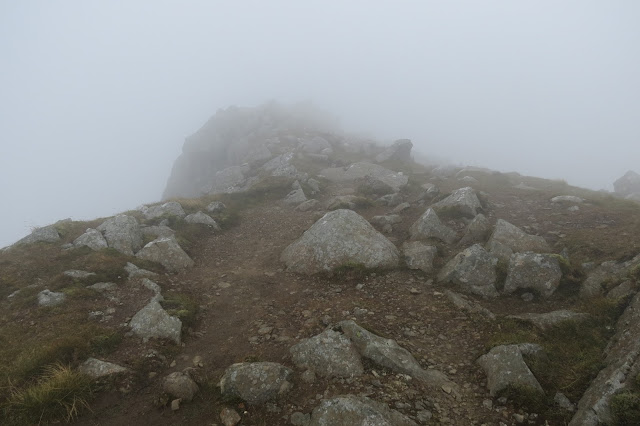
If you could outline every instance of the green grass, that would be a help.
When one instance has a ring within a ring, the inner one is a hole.
[[[168,314],[177,317],[182,321],[183,327],[191,327],[195,325],[196,320],[199,309],[199,305],[195,299],[188,295],[183,293],[175,293],[169,292],[164,294],[164,300],[161,304]]]
[[[632,426],[640,424],[640,393],[637,389],[633,391],[626,391],[616,394],[611,398],[610,407],[612,420],[611,426]]]

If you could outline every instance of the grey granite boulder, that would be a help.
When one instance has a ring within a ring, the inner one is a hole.
[[[589,319],[591,315],[584,313],[579,313],[568,310],[559,310],[545,313],[527,313],[507,316],[510,318],[528,322],[542,330],[546,330],[566,321],[570,321],[581,322]]]
[[[331,181],[340,183],[343,182],[351,182],[369,176],[374,178],[390,186],[396,192],[407,185],[409,177],[401,173],[390,170],[375,164],[364,162],[359,162],[351,165],[345,169],[341,167],[325,169],[320,172],[320,176],[324,177]]]
[[[406,374],[430,386],[439,387],[445,384],[452,384],[444,374],[438,371],[432,370],[424,370],[410,353],[405,349],[399,346],[394,340],[381,337],[376,335],[361,327],[352,320],[347,320],[339,323],[337,327],[343,334],[351,340],[362,357],[369,359],[379,365],[398,373]]]
[[[616,286],[609,291],[606,295],[607,299],[616,300],[624,299],[635,294],[637,291],[638,284],[631,280],[625,280],[625,281]]]
[[[292,190],[285,198],[284,201],[286,204],[297,205],[306,201],[307,201],[307,198],[302,188]]]
[[[43,306],[49,307],[56,306],[64,302],[66,298],[66,294],[59,292],[53,292],[47,289],[46,289],[38,293],[38,305]]]
[[[175,235],[175,231],[169,227],[165,225],[154,225],[150,226],[145,226],[140,229],[144,237],[150,237],[154,239],[164,237],[172,237]]]
[[[379,163],[386,161],[400,161],[407,162],[411,161],[411,152],[413,145],[410,139],[401,139],[395,141],[392,145],[387,148],[382,152],[376,156],[375,161]]]
[[[497,264],[497,259],[489,253],[479,244],[475,244],[459,253],[442,268],[437,277],[437,282],[449,282],[455,284],[463,291],[486,297],[497,297],[498,293],[495,287],[497,276],[496,268]]]
[[[430,206],[437,212],[442,211],[446,211],[468,217],[474,217],[477,215],[477,211],[482,208],[482,207],[474,189],[470,187],[465,187],[453,191],[448,197]]]
[[[198,386],[193,379],[183,372],[173,372],[163,379],[162,387],[163,391],[174,398],[178,398],[187,402],[192,400],[199,390]]]
[[[86,271],[78,270],[66,270],[68,271],[64,271],[63,275],[75,279],[85,279],[89,277],[97,275],[95,273]]]
[[[470,300],[467,296],[460,294],[454,292],[446,289],[445,294],[447,297],[455,307],[465,312],[472,314],[479,314],[491,320],[495,320],[496,316],[491,311],[477,303]]]
[[[106,241],[101,232],[96,229],[88,228],[85,233],[76,238],[73,242],[74,247],[79,247],[86,246],[90,248],[95,251],[108,247],[107,241]]]
[[[466,246],[477,243],[484,243],[490,235],[491,231],[491,225],[488,219],[482,214],[477,214],[474,218],[468,225],[464,235],[460,241],[459,240],[459,245]]]
[[[102,232],[107,242],[108,246],[127,255],[134,255],[141,247],[143,242],[142,233],[138,222],[134,217],[122,214],[108,219],[96,228]]]
[[[409,232],[412,239],[417,240],[433,238],[440,240],[446,243],[451,244],[456,240],[456,232],[442,223],[434,210],[430,208],[410,227]]]
[[[585,298],[593,297],[602,295],[605,290],[606,285],[613,280],[618,280],[622,281],[626,279],[631,271],[636,268],[640,268],[640,254],[630,260],[625,262],[606,261],[601,264],[589,272],[586,278],[581,285],[580,292],[580,297]]]
[[[231,166],[217,171],[213,177],[212,181],[204,187],[204,192],[211,194],[230,193],[241,192],[246,182],[245,169],[240,166]]]
[[[320,376],[327,377],[352,377],[362,375],[364,370],[359,355],[351,341],[338,332],[329,329],[311,338],[305,339],[290,348],[290,352],[294,362],[298,368],[310,369]]]
[[[411,269],[418,269],[428,273],[433,272],[433,261],[437,253],[437,248],[420,241],[411,241],[403,243],[402,250],[406,264]]]
[[[299,174],[298,170],[296,168],[292,163],[294,157],[294,153],[284,153],[274,158],[262,166],[261,169],[268,173],[271,176],[275,176],[292,177],[297,178]]]
[[[171,202],[167,202],[160,205],[155,205],[150,207],[144,206],[141,209],[142,213],[144,214],[145,218],[149,220],[164,216],[173,216],[183,218],[186,214],[183,209],[181,204],[177,202],[173,201]]]
[[[141,259],[153,261],[161,264],[169,271],[174,272],[194,265],[194,261],[190,258],[173,238],[160,238],[147,243],[135,256]]]
[[[30,244],[38,242],[53,243],[59,241],[60,237],[58,232],[54,225],[50,225],[44,227],[36,228],[28,235],[15,243],[14,245]]]
[[[219,213],[225,210],[227,206],[223,203],[219,201],[213,201],[207,206],[206,210],[211,213]]]
[[[296,208],[297,211],[305,212],[316,209],[319,204],[319,201],[315,199],[310,199],[298,205]]]
[[[290,271],[308,274],[331,271],[338,267],[345,265],[362,265],[367,268],[392,268],[399,265],[399,253],[394,244],[376,230],[363,218],[352,210],[340,209],[326,214],[307,230],[301,237],[286,248],[281,255],[281,259]]]
[[[477,362],[483,369],[487,377],[487,385],[490,391],[490,395],[495,396],[511,387],[518,389],[526,388],[544,395],[544,392],[540,384],[524,361],[522,349],[528,349],[528,346],[516,345],[503,345],[494,347],[486,354],[480,357]],[[539,350],[538,347],[533,350]]]
[[[134,333],[145,340],[152,338],[164,338],[172,340],[179,345],[181,341],[181,331],[182,323],[179,318],[169,315],[162,307],[155,298],[134,315],[129,324]]]
[[[543,297],[548,297],[552,295],[559,285],[562,277],[562,273],[557,255],[532,253],[533,252],[527,252],[523,253],[514,253],[511,257],[509,263],[506,281],[504,287],[504,293],[509,294],[519,289],[527,289],[536,291]]]
[[[500,259],[507,262],[513,253],[528,252],[548,253],[552,250],[542,236],[529,235],[517,227],[502,219],[498,219],[493,232],[489,240],[486,245],[487,250]]]
[[[271,362],[255,362],[253,363],[240,363],[234,364],[227,368],[223,376],[220,381],[220,386],[222,395],[228,397],[237,397],[253,405],[261,404],[274,399],[290,390],[292,386],[289,379],[293,371],[283,365]]]
[[[126,373],[130,372],[131,370],[116,364],[96,359],[97,358],[89,358],[78,367],[78,371],[94,379]]]
[[[184,218],[185,222],[193,224],[201,224],[206,225],[216,230],[220,230],[220,228],[216,221],[208,215],[202,212],[203,211],[198,211],[198,212],[188,215]]]
[[[368,195],[376,195],[380,196],[388,194],[394,193],[394,189],[383,181],[378,179],[371,176],[365,176],[364,178],[357,180],[357,188],[360,193]]]
[[[417,424],[407,417],[395,410],[390,409],[387,405],[378,402],[363,396],[358,396],[350,395],[343,395],[324,400],[313,410],[309,426],[417,426]]]
[[[129,279],[144,278],[152,278],[157,276],[159,274],[138,267],[132,263],[128,262],[124,268],[125,272],[127,272]]]

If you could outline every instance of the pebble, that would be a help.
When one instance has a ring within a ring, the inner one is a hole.
[[[180,407],[181,399],[173,399],[171,403],[171,410],[173,411],[177,411]]]
[[[225,426],[234,426],[238,424],[241,420],[240,415],[234,410],[225,406],[220,413],[220,418],[222,422]]]

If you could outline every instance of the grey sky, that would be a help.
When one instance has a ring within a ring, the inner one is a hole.
[[[272,99],[288,102],[309,100],[341,117],[344,129],[365,132],[383,139],[411,138],[419,150],[461,163],[551,178],[564,178],[574,185],[605,189],[628,169],[640,169],[640,1],[452,1],[292,1],[20,1],[0,0],[0,195],[4,206],[0,223],[0,247],[28,233],[28,226],[44,225],[63,218],[87,219],[109,215],[158,199],[185,137],[199,128],[219,107],[256,105]]]

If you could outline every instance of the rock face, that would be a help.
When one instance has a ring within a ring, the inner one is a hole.
[[[153,300],[134,315],[129,324],[133,332],[144,339],[155,338],[164,338],[172,340],[179,345],[181,341],[181,328],[182,324],[179,318],[171,316],[164,310],[158,301],[154,298]]]
[[[490,254],[480,244],[476,244],[459,253],[443,267],[437,277],[438,282],[450,282],[459,286],[464,291],[486,297],[497,297],[498,293],[495,287],[497,276],[496,271],[497,259]]]
[[[271,362],[256,362],[254,363],[240,363],[234,364],[227,368],[220,382],[220,386],[222,394],[227,396],[240,398],[250,404],[260,404],[274,399],[280,395],[286,393],[291,388],[291,384],[288,380],[292,373],[292,370],[279,364]]]
[[[73,241],[73,245],[76,247],[86,246],[96,251],[108,247],[107,242],[101,233],[96,229],[88,228],[85,233],[81,235]]]
[[[610,424],[611,420],[610,405],[612,396],[617,393],[623,391],[631,386],[640,371],[640,294],[636,294],[616,324],[616,333],[609,343],[605,351],[604,367],[593,381],[578,403],[578,410],[568,426],[594,426],[602,424]]]
[[[352,395],[344,395],[321,401],[319,406],[313,410],[309,426],[416,426],[415,422],[395,410],[391,410],[388,406],[365,397],[359,397]]]
[[[362,375],[364,370],[358,354],[354,346],[349,339],[337,332],[332,330],[327,330],[322,333],[311,338],[302,341],[296,345],[290,348],[291,355],[296,366],[312,370],[317,374],[324,377],[352,377]]]
[[[85,374],[94,379],[129,372],[130,370],[126,368],[116,364],[100,360],[93,358],[88,358],[84,363],[80,365],[78,369],[81,373]]]
[[[212,182],[204,186],[204,193],[213,194],[217,194],[232,193],[241,191],[246,181],[244,173],[244,168],[240,166],[232,166],[216,172],[212,180]]]
[[[353,343],[360,355],[380,365],[398,373],[406,374],[431,386],[441,386],[444,384],[451,384],[448,379],[443,373],[433,370],[424,370],[410,353],[405,349],[401,347],[393,340],[383,338],[372,333],[361,327],[352,320],[339,322],[338,327]]]
[[[507,277],[504,288],[505,294],[509,294],[519,289],[528,289],[536,291],[545,298],[551,296],[559,286],[562,274],[557,255],[555,255],[527,252],[525,253],[516,253],[511,256],[508,269]]]
[[[433,261],[437,253],[437,249],[435,246],[431,246],[419,241],[412,241],[410,242],[405,242],[402,247],[404,258],[407,265],[410,269],[418,269],[428,273],[433,271]]]
[[[126,215],[118,215],[107,220],[98,226],[97,230],[103,233],[109,247],[113,248],[127,255],[134,255],[142,246],[142,234],[138,222],[134,217]]]
[[[221,229],[220,228],[214,219],[209,216],[201,211],[188,215],[184,218],[185,222],[195,224],[201,224],[209,226],[217,230]]]
[[[543,313],[528,313],[508,316],[511,318],[529,322],[535,326],[542,330],[546,330],[566,321],[573,321],[577,322],[584,321],[590,318],[589,314],[575,312],[567,310],[560,310],[556,311]]]
[[[551,250],[543,237],[530,235],[505,220],[498,219],[493,232],[486,246],[486,247],[492,254],[505,261],[509,260],[510,256],[514,253],[526,252],[527,251],[542,253],[549,253]]]
[[[162,386],[164,392],[175,398],[179,398],[184,401],[191,401],[199,390],[198,385],[186,374],[182,372],[173,372],[164,379]]]
[[[397,266],[399,262],[399,251],[388,239],[378,232],[363,218],[351,210],[340,209],[326,214],[310,228],[296,241],[287,247],[282,254],[281,259],[291,271],[307,274],[329,271],[341,266],[357,264],[369,268],[392,268]]]
[[[408,181],[408,177],[404,175],[375,164],[363,162],[359,162],[351,165],[345,170],[344,168],[332,168],[321,170],[320,175],[334,182],[349,182],[364,178],[367,176],[378,180],[391,187],[396,192],[407,185]]]
[[[413,146],[411,140],[407,139],[402,139],[395,141],[392,145],[376,156],[375,161],[379,163],[386,161],[400,161],[407,162],[411,161],[411,150]]]
[[[640,193],[640,174],[633,171],[628,171],[627,173],[613,183],[614,188],[614,192],[622,196],[627,196],[636,193]]]
[[[497,346],[493,348],[486,354],[480,357],[477,362],[483,369],[487,376],[487,385],[492,396],[498,395],[502,391],[510,387],[520,388],[525,387],[540,393],[544,393],[543,389],[523,359],[523,348],[525,352],[531,349],[524,345],[509,345]]]
[[[169,271],[177,271],[194,265],[194,261],[187,255],[173,238],[160,238],[146,244],[135,256],[139,258],[156,262],[161,264]]]
[[[64,302],[66,298],[66,294],[59,292],[53,292],[47,289],[45,289],[38,294],[38,304],[41,306],[45,306],[49,307],[56,306]]]
[[[48,226],[34,229],[32,233],[25,237],[15,243],[15,245],[28,244],[39,242],[43,242],[50,243],[56,242],[60,240],[59,234],[54,225],[50,225]]]
[[[442,223],[433,209],[429,208],[411,227],[409,230],[411,238],[416,240],[433,238],[438,239],[446,243],[450,244],[454,242],[456,238],[456,232]]]
[[[482,207],[478,198],[477,197],[474,189],[470,187],[464,187],[466,188],[461,188],[454,191],[446,198],[430,206],[437,212],[447,210],[463,216],[474,217],[477,215],[477,210],[481,209]]]

